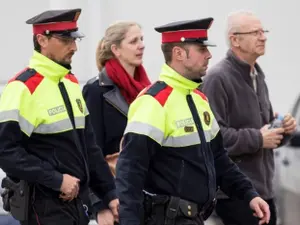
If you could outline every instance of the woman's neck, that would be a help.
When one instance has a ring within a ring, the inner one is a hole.
[[[127,73],[133,78],[134,78],[135,70],[136,67],[128,64],[129,63],[122,62],[124,61],[119,60],[120,63]]]

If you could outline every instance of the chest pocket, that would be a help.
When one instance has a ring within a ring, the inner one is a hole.
[[[43,92],[39,93],[39,97],[36,101],[39,109],[35,126],[34,133],[47,134],[51,134],[63,132],[73,129],[62,95],[58,87],[54,84],[48,84],[47,92]],[[81,129],[85,127],[85,117],[88,113],[81,93],[80,87],[78,85],[79,89],[75,89],[76,87],[67,88],[69,99],[71,103],[76,126],[77,129]]]
[[[200,144],[200,139],[193,119],[187,103],[183,95],[179,95],[181,96],[176,96],[176,104],[165,105],[167,110],[173,113],[168,113],[168,117],[166,119],[166,135],[162,144],[167,147],[185,147]],[[178,100],[181,99],[181,101]]]

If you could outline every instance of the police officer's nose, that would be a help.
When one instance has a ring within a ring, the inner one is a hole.
[[[74,40],[71,45],[71,50],[75,52],[77,51],[77,44],[75,40]]]
[[[206,58],[209,59],[213,58],[212,57],[212,55],[209,50],[207,50],[207,54]]]

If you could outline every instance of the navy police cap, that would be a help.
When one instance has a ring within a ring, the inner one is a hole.
[[[162,34],[162,43],[169,43],[190,42],[194,42],[199,43],[206,46],[214,46],[216,45],[208,41],[208,30],[213,22],[213,18],[209,17],[210,18],[206,18],[197,20],[191,20],[179,21],[170,23],[157,27],[154,28],[156,31]]]
[[[75,38],[81,38],[85,36],[78,31],[77,21],[81,13],[81,9],[76,9],[54,10],[49,10],[41,13],[31,18],[26,21],[27,24],[33,24],[33,35],[41,34],[48,35],[52,33],[55,33],[59,35],[72,37]]]

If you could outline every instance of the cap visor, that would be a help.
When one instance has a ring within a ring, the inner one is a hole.
[[[205,46],[216,47],[217,45],[210,41],[203,41],[202,44],[203,45]]]
[[[70,36],[74,38],[82,38],[86,36],[82,33],[78,31],[72,31],[74,32],[70,32]]]

